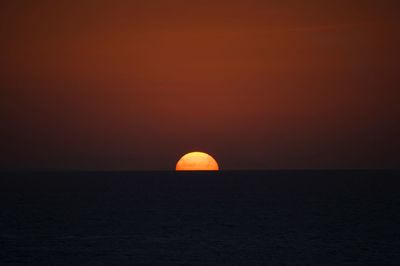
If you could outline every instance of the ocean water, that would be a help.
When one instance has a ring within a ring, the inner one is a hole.
[[[222,172],[60,172],[34,173],[2,173],[0,180],[0,265],[400,265],[400,171],[228,171]]]

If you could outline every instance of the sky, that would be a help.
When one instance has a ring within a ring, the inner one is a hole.
[[[69,170],[173,170],[178,159],[187,152],[197,150],[207,152],[214,156],[223,170],[257,169],[311,169],[398,168],[400,164],[400,15],[400,3],[396,1],[323,1],[319,0],[247,1],[161,1],[104,1],[19,1],[0,2],[0,169]]]

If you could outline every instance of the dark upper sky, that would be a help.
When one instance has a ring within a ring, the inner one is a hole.
[[[216,1],[41,1],[4,1],[0,2],[0,84],[1,94],[0,169],[118,169],[122,170],[173,169],[178,158],[187,151],[201,150],[213,154],[223,169],[364,168],[395,168],[400,163],[400,15],[400,1],[323,1],[319,0],[299,1],[234,1],[230,0]]]

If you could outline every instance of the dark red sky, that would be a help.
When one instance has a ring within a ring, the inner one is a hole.
[[[200,150],[213,154],[223,169],[365,168],[397,168],[400,161],[400,6],[399,1],[182,1],[7,1],[0,2],[0,83],[1,95],[0,169],[75,169],[114,170],[173,169],[178,158],[187,151]]]

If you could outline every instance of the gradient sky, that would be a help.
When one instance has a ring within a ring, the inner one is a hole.
[[[1,120],[0,143],[0,169],[172,170],[180,156],[189,151],[198,150],[208,152],[216,158],[222,169],[368,168],[397,168],[400,164],[400,1],[323,1],[319,0],[299,1],[172,1],[39,1],[1,1],[0,6],[0,114]]]

